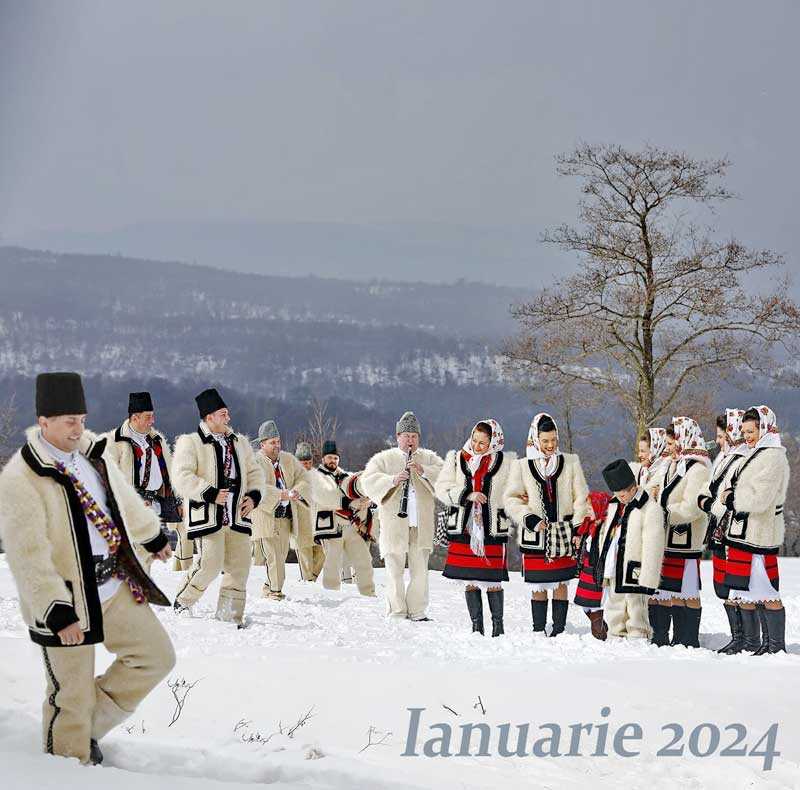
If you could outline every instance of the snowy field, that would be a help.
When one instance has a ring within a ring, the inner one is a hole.
[[[800,559],[780,560],[789,655],[723,657],[705,649],[661,648],[618,640],[600,643],[590,638],[584,613],[571,606],[567,632],[555,640],[531,635],[529,592],[516,573],[506,589],[506,636],[496,639],[470,635],[462,590],[431,571],[431,623],[386,621],[382,599],[362,599],[350,584],[337,594],[297,580],[297,566],[289,566],[284,603],[258,598],[264,570],[256,567],[250,578],[249,627],[242,631],[212,619],[216,584],[201,601],[194,619],[178,618],[172,611],[156,609],[177,647],[178,663],[172,677],[194,682],[181,716],[171,727],[175,702],[165,682],[146,700],[134,718],[104,739],[105,766],[94,768],[40,754],[40,709],[44,683],[40,655],[23,630],[6,561],[0,554],[0,687],[0,769],[5,787],[203,790],[267,784],[274,788],[492,788],[501,786],[585,790],[604,781],[626,789],[645,788],[800,788]],[[713,650],[727,641],[727,622],[710,586],[710,565],[703,562],[704,606],[700,644]],[[459,756],[463,724],[488,724],[490,756],[477,756],[481,732],[473,732],[468,756]],[[772,770],[763,770],[767,757],[748,754],[773,723],[778,723]],[[499,756],[503,723],[511,725],[508,748],[515,751],[519,725],[529,724],[524,756]],[[675,747],[683,756],[656,756],[674,737],[660,728],[674,721],[685,729]],[[180,576],[156,562],[155,576],[166,592],[174,592]],[[631,758],[614,754],[614,736],[627,722],[641,725],[641,740],[631,727],[617,735],[621,749],[641,752]],[[731,723],[747,728],[734,756],[719,756],[735,739]],[[422,749],[441,754],[446,726],[452,729],[450,757],[424,756]],[[410,708],[419,708],[416,742],[408,743]],[[531,756],[534,742],[547,738],[547,756]],[[605,756],[592,756],[607,729]],[[693,729],[704,722],[718,727],[722,737],[715,745],[713,727]],[[561,727],[560,742],[553,741],[548,723]],[[383,596],[383,571],[378,570],[378,595]],[[98,663],[111,660],[101,647]]]

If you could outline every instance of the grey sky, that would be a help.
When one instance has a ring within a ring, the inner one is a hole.
[[[440,223],[465,228],[512,228],[524,248],[547,226],[574,219],[578,185],[554,176],[553,156],[581,139],[639,146],[644,140],[706,156],[728,155],[735,161],[728,184],[743,198],[726,206],[714,221],[750,244],[778,249],[797,272],[797,99],[799,4],[795,2],[557,2],[315,2],[86,1],[0,2],[0,235],[8,241],[37,241],[44,231],[102,232],[149,221],[285,221],[354,223]],[[529,283],[531,263],[515,253],[506,266],[481,277],[511,283]]]

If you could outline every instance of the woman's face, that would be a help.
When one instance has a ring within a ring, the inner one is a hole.
[[[472,434],[471,441],[472,449],[475,454],[482,454],[487,452],[489,448],[491,439],[488,435],[481,431],[475,430]]]
[[[759,423],[755,421],[749,420],[742,424],[742,434],[745,441],[750,448],[754,447],[759,438]]]
[[[650,443],[644,440],[640,440],[639,443],[638,455],[638,459],[641,464],[648,464],[650,457]]]
[[[666,445],[668,453],[673,459],[677,459],[679,452],[679,445],[676,437],[668,436]]]
[[[716,428],[716,442],[720,449],[724,450],[728,446],[727,433],[718,426]]]
[[[540,432],[538,438],[541,448],[545,456],[551,456],[556,452],[558,444],[557,433],[556,431],[550,431],[546,432]]]

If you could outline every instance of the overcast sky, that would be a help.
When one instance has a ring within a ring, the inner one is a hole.
[[[33,240],[44,231],[107,232],[128,225],[158,221],[338,222],[351,224],[442,223],[463,228],[507,228],[533,244],[544,227],[574,219],[578,185],[555,177],[553,156],[582,140],[682,148],[697,156],[729,156],[734,162],[728,183],[742,198],[725,206],[716,219],[723,232],[784,253],[795,272],[798,266],[798,99],[800,3],[675,0],[668,2],[500,2],[271,1],[48,2],[0,0],[0,233],[5,241]],[[511,261],[490,278],[511,284],[528,281],[530,261]]]

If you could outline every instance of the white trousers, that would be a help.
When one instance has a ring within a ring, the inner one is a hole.
[[[418,547],[418,529],[412,526],[409,530],[409,544],[407,553],[390,553],[385,556],[385,563],[387,579],[387,614],[391,617],[407,617],[413,620],[425,618],[429,599],[428,566],[431,549]],[[406,586],[405,580],[405,571],[407,559],[410,579]]]
[[[649,622],[648,605],[648,595],[625,593],[616,593],[609,587],[608,594],[604,607],[604,618],[609,628],[609,635],[613,636],[633,638],[649,638],[653,635]]]
[[[341,572],[343,567],[351,568],[355,570],[356,583],[361,594],[367,596],[374,596],[375,592],[373,574],[372,558],[368,542],[362,538],[350,523],[343,527],[342,538],[329,538],[322,541],[325,558],[322,573],[324,588],[332,590],[339,590],[341,586]]]

